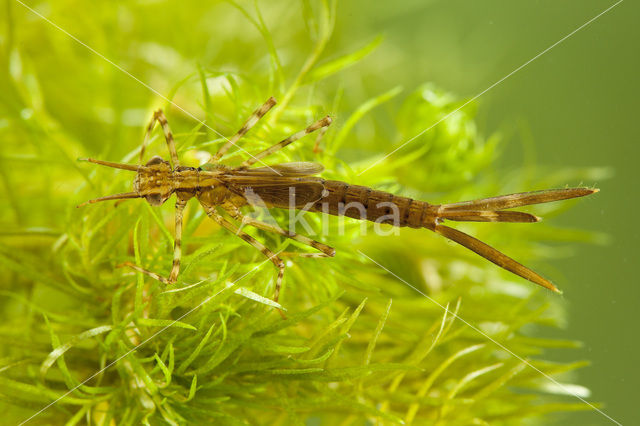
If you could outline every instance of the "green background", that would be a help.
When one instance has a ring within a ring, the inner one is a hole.
[[[638,405],[640,370],[637,365],[639,347],[636,331],[639,321],[638,253],[639,231],[633,223],[638,194],[638,160],[640,153],[637,125],[638,119],[640,28],[637,24],[640,9],[637,3],[625,1],[479,98],[481,122],[486,135],[497,129],[517,129],[497,168],[508,170],[520,167],[534,154],[537,163],[550,169],[568,166],[603,166],[612,168],[613,177],[594,183],[603,191],[556,219],[558,223],[604,232],[611,237],[607,246],[573,244],[574,255],[552,263],[563,272],[555,280],[562,289],[569,314],[566,329],[560,333],[584,342],[579,354],[593,365],[579,372],[580,383],[593,390],[593,399],[605,402],[604,412],[623,424],[637,424],[640,420]],[[482,1],[403,1],[372,5],[368,9],[352,3],[345,27],[354,27],[354,37],[358,38],[376,29],[387,36],[383,49],[409,51],[413,62],[394,61],[394,56],[376,71],[388,74],[389,87],[397,78],[418,83],[427,79],[468,98],[475,96],[613,4],[607,1]],[[597,413],[575,413],[564,420],[571,424],[611,424]]]
[[[638,5],[627,0],[478,98],[478,124],[486,137],[497,131],[503,134],[502,155],[493,168],[507,178],[524,167],[551,172],[568,167],[603,167],[602,181],[584,181],[603,190],[553,220],[555,224],[600,232],[609,236],[608,245],[571,244],[572,253],[560,250],[561,257],[540,267],[564,290],[564,303],[568,311],[565,328],[551,334],[556,337],[581,340],[585,345],[578,350],[552,352],[548,357],[555,360],[589,359],[593,366],[579,370],[577,382],[593,390],[591,401],[603,401],[605,413],[625,425],[640,422],[637,405],[640,370],[636,365],[638,344],[635,335],[640,294],[635,273],[639,230],[632,224],[636,196],[638,145],[637,136],[639,46]],[[471,99],[613,4],[607,1],[402,1],[386,2],[340,1],[336,30],[328,52],[354,51],[382,34],[381,45],[362,62],[336,77],[325,89],[345,91],[345,110],[402,84],[408,94],[426,81],[465,98]],[[231,6],[224,4],[211,10],[195,1],[164,7],[163,2],[136,2],[140,8],[152,6],[152,12],[141,22],[116,2],[95,2],[84,10],[71,1],[33,3],[43,14],[53,10],[56,22],[162,92],[202,64],[224,67],[224,51],[234,50],[234,66],[243,68],[238,49],[246,55],[247,74],[267,49],[256,30]],[[5,47],[16,41],[25,55],[36,59],[42,91],[51,95],[41,100],[58,120],[85,116],[86,121],[66,122],[74,137],[95,150],[103,141],[139,134],[136,115],[126,127],[128,134],[119,134],[123,126],[108,126],[109,120],[95,120],[106,100],[122,109],[154,107],[151,94],[14,2],[4,1],[3,31],[12,25],[20,40],[3,39]],[[284,63],[300,66],[296,59],[304,49],[304,29],[278,25],[300,12],[283,1],[260,5]],[[593,411],[564,416],[564,424],[610,424],[606,418]],[[366,147],[361,138],[343,151],[346,161],[361,155],[363,151],[384,152],[385,147]],[[401,107],[401,100],[393,100],[364,120],[365,124]],[[380,124],[376,130],[388,134],[389,151],[402,142],[390,127]],[[129,46],[129,37],[153,34],[154,44]],[[92,70],[86,74],[64,74],[64,68],[80,64]],[[96,103],[89,106],[76,100],[86,98],[86,92],[97,92]],[[149,63],[169,72],[159,77],[149,70]],[[183,56],[173,58],[161,45],[171,46]],[[109,94],[127,91],[126,105],[118,105],[125,100]],[[94,37],[94,27],[99,26],[108,37]],[[238,27],[246,28],[245,36],[237,36]],[[145,57],[144,67],[132,58]],[[61,93],[57,87],[78,91]],[[7,25],[7,12],[15,18]],[[105,77],[99,81],[92,80],[94,75]],[[336,116],[336,126],[343,124]]]

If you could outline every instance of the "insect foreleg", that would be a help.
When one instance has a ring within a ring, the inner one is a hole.
[[[246,224],[265,231],[276,233],[316,249],[322,253],[301,253],[297,254],[291,253],[287,253],[290,255],[298,255],[301,257],[333,257],[335,254],[335,249],[329,246],[302,235],[296,234],[296,233],[284,230],[278,226],[259,221],[247,216],[241,214],[240,210],[236,207],[225,207],[225,210],[235,219],[239,221],[244,225]]]
[[[156,121],[160,122],[167,143],[168,149],[170,153],[172,165],[174,168],[180,165],[172,133],[167,120],[162,110],[159,109],[155,111],[151,120],[147,127],[143,143],[140,151],[139,160],[139,164],[142,164],[143,157]]]
[[[181,244],[183,221],[183,213],[187,200],[178,197],[176,202],[175,223],[174,253],[173,258],[172,268],[168,279],[154,272],[149,271],[130,262],[125,262],[117,266],[119,267],[127,266],[165,284],[174,284],[177,280],[180,268],[181,250]]]
[[[169,283],[171,284],[176,282],[180,270],[181,250],[182,227],[183,223],[183,212],[187,202],[179,197],[176,202],[175,221],[174,253],[172,267],[169,279]]]

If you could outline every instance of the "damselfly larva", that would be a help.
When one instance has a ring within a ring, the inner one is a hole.
[[[389,224],[402,227],[427,228],[458,243],[497,265],[519,276],[553,291],[559,290],[548,280],[492,247],[469,235],[442,224],[444,220],[476,222],[538,222],[539,218],[531,214],[507,209],[591,195],[599,190],[583,187],[546,190],[520,193],[456,203],[436,205],[361,186],[316,177],[324,168],[320,164],[305,162],[279,164],[265,167],[251,168],[255,163],[308,134],[319,130],[321,135],[332,122],[328,116],[244,161],[238,168],[230,168],[219,163],[224,154],[264,116],[277,102],[272,98],[255,111],[240,129],[204,166],[197,168],[181,166],[171,131],[162,110],[157,110],[147,128],[138,165],[116,163],[88,158],[84,161],[136,172],[132,192],[106,196],[88,201],[80,205],[102,201],[144,197],[153,206],[161,205],[176,194],[175,233],[173,264],[168,278],[130,263],[126,265],[166,284],[176,283],[180,268],[183,212],[188,200],[195,197],[212,219],[263,253],[278,269],[273,301],[278,301],[285,265],[278,255],[220,214],[219,207],[241,224],[276,233],[317,249],[316,257],[333,257],[336,250],[322,243],[271,224],[265,223],[242,214],[241,207],[250,204],[259,204],[270,208],[301,209]],[[170,155],[170,162],[155,156],[142,166],[144,151],[157,120],[162,126]]]

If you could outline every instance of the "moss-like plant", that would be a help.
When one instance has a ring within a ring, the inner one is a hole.
[[[561,382],[585,362],[557,363],[543,360],[545,348],[573,347],[576,342],[538,337],[542,327],[559,325],[563,316],[555,297],[501,271],[488,262],[423,230],[405,230],[395,236],[361,236],[359,223],[329,218],[329,234],[318,237],[338,250],[333,259],[290,258],[280,301],[288,315],[284,321],[270,305],[275,269],[244,241],[212,224],[195,201],[188,205],[185,223],[183,269],[178,283],[169,287],[118,265],[127,260],[167,276],[172,254],[172,202],[158,209],[138,200],[74,208],[83,200],[130,189],[132,175],[125,171],[97,168],[74,160],[85,155],[116,161],[135,162],[143,130],[153,107],[163,106],[175,133],[179,152],[187,165],[196,165],[239,127],[252,110],[273,94],[281,104],[241,142],[242,148],[254,153],[327,113],[337,119],[315,154],[312,140],[301,141],[279,153],[273,161],[316,161],[327,167],[324,176],[436,202],[458,200],[538,188],[594,177],[594,171],[565,171],[526,181],[522,173],[503,179],[487,170],[497,155],[498,138],[483,139],[475,127],[473,104],[456,112],[401,151],[359,175],[391,149],[378,127],[392,128],[397,142],[406,140],[453,111],[465,101],[430,83],[405,93],[399,88],[381,93],[353,108],[344,107],[349,87],[340,89],[330,80],[374,51],[378,38],[358,51],[340,55],[326,53],[336,17],[336,1],[303,2],[302,16],[313,46],[299,42],[283,55],[258,8],[233,3],[204,8],[192,4],[191,14],[216,12],[246,19],[238,29],[223,25],[228,66],[186,64],[189,41],[146,42],[151,5],[122,5],[91,29],[79,22],[67,21],[61,11],[72,2],[60,2],[47,16],[152,85],[177,82],[162,92],[166,99],[152,98],[135,82],[52,28],[31,23],[29,32],[19,32],[19,23],[34,19],[30,12],[10,5],[2,54],[1,180],[3,184],[0,311],[0,410],[6,423],[28,419],[35,424],[315,424],[362,424],[365,420],[387,424],[509,424],[557,411],[589,409],[539,372]],[[542,242],[590,239],[588,234],[540,225],[485,224],[470,231],[524,261],[550,257],[555,249]],[[125,51],[108,42],[110,23],[136,23]],[[301,251],[305,248],[268,233],[252,233],[275,250]],[[383,124],[360,120],[391,99],[401,100],[403,106],[383,113]],[[258,30],[266,52],[257,55],[242,34],[250,24]],[[149,148],[149,155],[168,156],[159,132]],[[573,203],[539,207],[548,218]],[[307,220],[319,231],[324,218],[308,213]],[[226,160],[236,165],[244,154],[236,148]],[[284,226],[289,218],[287,211],[272,214]],[[287,24],[301,20],[299,14],[283,18]],[[177,9],[156,10],[162,17]],[[291,25],[291,34],[305,34]],[[55,85],[47,71],[56,73]]]

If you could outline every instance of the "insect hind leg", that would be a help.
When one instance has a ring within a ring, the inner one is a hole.
[[[278,226],[259,221],[247,216],[243,215],[237,207],[230,207],[224,206],[225,210],[235,219],[239,221],[244,225],[248,225],[265,231],[275,233],[286,237],[311,247],[319,251],[319,253],[285,253],[289,256],[310,257],[332,257],[336,254],[334,248],[305,236],[292,232],[284,230]]]
[[[122,267],[128,267],[133,269],[138,272],[142,273],[152,278],[165,284],[170,284],[168,279],[154,272],[145,269],[128,261],[121,264],[115,266],[119,268]]]
[[[241,167],[248,167],[265,157],[271,155],[290,144],[315,131],[326,128],[332,123],[332,119],[328,115],[304,129],[275,144],[259,153],[242,163]]]
[[[228,221],[217,212],[215,206],[211,206],[203,204],[207,215],[217,222],[217,223],[233,233],[251,245],[262,253],[270,261],[278,268],[278,272],[273,299],[276,304],[278,301],[284,275],[285,267],[284,261],[275,253],[260,242]],[[279,308],[278,311],[283,318],[285,318],[284,314]]]

